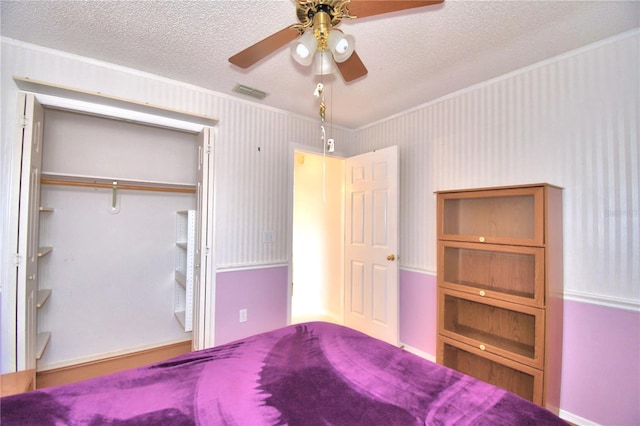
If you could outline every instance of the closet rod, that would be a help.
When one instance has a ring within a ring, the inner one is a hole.
[[[113,189],[115,185],[117,189],[136,190],[156,191],[163,192],[190,193],[195,193],[196,189],[186,188],[182,188],[157,185],[153,186],[126,184],[115,184],[117,185],[106,183],[79,181],[73,181],[54,179],[45,178],[41,179],[41,184],[71,186],[92,187]]]

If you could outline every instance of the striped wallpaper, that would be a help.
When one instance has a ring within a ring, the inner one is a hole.
[[[434,273],[435,269],[435,190],[539,182],[547,182],[564,187],[565,287],[568,295],[635,309],[640,308],[640,178],[639,125],[640,105],[639,70],[640,32],[635,30],[467,89],[356,130],[334,128],[331,135],[342,142],[347,154],[355,154],[395,144],[399,145],[401,198],[400,229],[401,267]],[[10,77],[16,75],[132,99],[219,118],[216,143],[216,259],[218,268],[288,263],[288,239],[290,143],[320,147],[318,121],[160,77],[5,39],[2,43],[2,105],[13,105],[16,88]],[[2,139],[10,141],[15,114],[9,107],[2,115]],[[273,231],[274,243],[263,243],[263,232]],[[3,142],[2,155],[14,154]],[[3,169],[2,181],[10,180],[9,171]],[[0,189],[3,199],[8,197],[6,189]]]
[[[321,150],[319,120],[263,106],[259,104],[137,71],[3,38],[2,49],[2,105],[13,105],[17,88],[12,80],[14,75],[139,101],[194,113],[212,116],[219,119],[215,144],[216,206],[216,263],[219,268],[279,264],[288,262],[288,237],[290,144],[307,145]],[[15,113],[10,107],[2,115],[2,140],[11,140]],[[335,126],[326,126],[329,137],[346,142],[352,139],[353,131]],[[273,231],[273,243],[263,243],[264,231]],[[8,143],[1,148],[9,153],[6,158],[12,157]]]
[[[639,137],[640,97],[639,30],[610,39],[475,86],[358,130],[350,155],[394,144],[399,144],[401,179],[401,264],[406,268],[433,272],[436,267],[435,190],[546,182],[564,187],[564,242],[565,288],[569,297],[592,299],[632,309],[640,309],[640,160]]]

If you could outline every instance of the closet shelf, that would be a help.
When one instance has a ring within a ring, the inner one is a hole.
[[[185,320],[186,318],[185,311],[175,311],[174,314],[176,318],[181,325],[182,328],[185,328]]]
[[[38,290],[37,295],[36,308],[41,308],[46,303],[52,292],[50,289],[41,289],[43,290]]]
[[[186,242],[176,242],[176,246],[185,250],[187,250],[188,247]]]
[[[37,255],[39,258],[44,256],[50,253],[53,249],[53,247],[41,247],[38,249],[38,253]]]
[[[191,193],[195,193],[195,185],[191,184],[141,180],[124,179],[108,177],[100,177],[83,175],[65,174],[50,172],[43,172],[41,176],[41,184],[72,186],[94,187],[111,189],[116,188],[116,189],[139,190],[168,192]]]
[[[42,356],[49,342],[51,336],[51,332],[42,332],[37,334],[36,347],[36,359],[39,360]]]
[[[185,274],[177,270],[175,272],[175,278],[176,282],[180,284],[180,286],[186,289],[186,282],[187,284],[186,276]]]

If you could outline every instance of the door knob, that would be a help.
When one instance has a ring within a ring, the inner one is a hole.
[[[390,254],[387,256],[387,260],[390,261],[394,261],[396,258],[394,254]]]

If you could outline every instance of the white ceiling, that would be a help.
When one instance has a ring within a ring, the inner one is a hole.
[[[367,76],[345,85],[340,75],[324,77],[328,105],[327,118],[335,124],[356,128],[422,104],[441,96],[596,41],[640,26],[640,1],[535,1],[531,0],[473,1],[447,0],[443,4],[344,22],[339,27],[356,38],[356,51],[370,71]],[[285,47],[245,71],[228,63],[227,58],[270,34],[297,22],[294,0],[229,1],[9,1],[1,0],[1,35],[7,37],[148,72],[234,96],[233,88],[238,82],[269,93],[260,103],[313,117],[319,116],[313,92],[319,78],[293,60]]]

